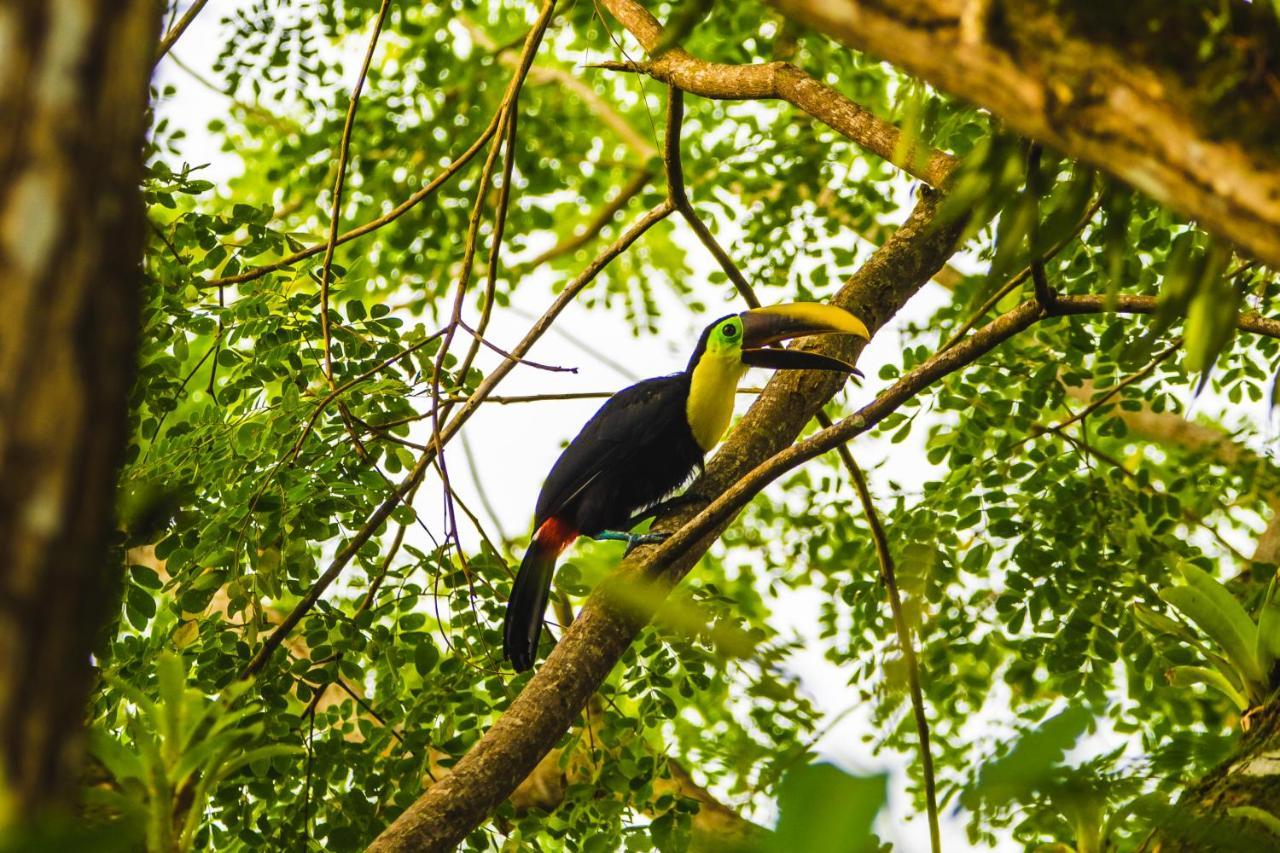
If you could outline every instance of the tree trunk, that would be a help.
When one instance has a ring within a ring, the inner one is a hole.
[[[1233,755],[1183,793],[1176,806],[1160,824],[1162,853],[1190,853],[1208,850],[1260,850],[1280,848],[1280,839],[1270,827],[1280,814],[1280,704],[1272,702],[1249,715],[1251,724]]]
[[[126,407],[134,363],[145,220],[140,193],[148,82],[159,21],[155,0],[18,0],[0,6],[0,572],[0,832],[66,803],[78,774],[78,737],[91,675],[90,652],[112,598],[105,555],[112,524],[113,493],[126,435]]]
[[[1015,131],[1113,175],[1268,264],[1280,264],[1280,102],[1280,31],[1271,4],[1233,0],[1212,6],[1156,0],[1122,3],[1045,3],[1040,0],[766,0],[789,16],[857,49],[862,50],[996,115]]]

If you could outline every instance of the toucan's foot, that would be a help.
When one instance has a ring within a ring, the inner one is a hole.
[[[634,534],[620,531],[604,530],[590,537],[598,541],[620,541],[628,543],[628,549],[643,544],[655,544],[664,541],[670,534],[654,533]]]
[[[644,544],[657,544],[662,542],[669,538],[670,534],[651,532],[638,535],[633,535],[624,552],[624,557],[629,555],[637,546]]]

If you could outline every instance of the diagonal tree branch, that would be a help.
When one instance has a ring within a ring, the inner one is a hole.
[[[615,63],[603,66],[641,72],[695,95],[717,99],[777,99],[787,101],[866,149],[934,187],[942,187],[956,164],[956,159],[943,151],[910,149],[900,152],[901,131],[790,63],[778,62],[750,65],[731,65],[708,62],[693,56],[679,47],[673,47],[651,62],[641,64]],[[646,51],[653,51],[662,39],[662,27],[649,11],[635,0],[598,0],[634,36]]]
[[[880,572],[889,602],[896,633],[905,663],[910,696],[920,749],[921,766],[926,798],[926,806],[932,853],[941,853],[941,844],[934,767],[930,743],[930,733],[921,686],[918,661],[909,623],[903,609],[892,553],[889,548],[888,538],[875,507],[865,476],[846,443],[835,448],[851,477],[868,522],[880,567]],[[819,413],[818,421],[825,428],[833,427],[833,423],[825,413]]]
[[[1268,86],[1280,67],[1280,29],[1270,8],[1232,0],[1211,16],[1193,3],[1153,18],[1149,7],[1138,4],[1048,4],[1034,0],[986,0],[970,3],[947,0],[917,0],[908,4],[860,0],[768,0],[788,16],[991,112],[1015,131],[1112,174],[1267,263],[1280,264],[1280,162],[1272,136],[1280,115],[1274,93]],[[1211,49],[1227,72],[1189,74],[1187,69],[1205,69],[1204,49]]]
[[[871,428],[932,383],[968,365],[1048,315],[1034,299],[1001,316],[953,346],[923,362],[855,414],[791,446],[787,446],[835,390],[831,378],[805,374],[775,378],[689,492],[691,500],[655,525],[671,536],[659,545],[638,548],[590,597],[577,618],[511,706],[445,778],[429,789],[374,841],[369,851],[450,850],[500,804],[565,732],[670,590],[687,574],[741,508],[772,481],[805,462],[834,449]],[[932,225],[933,201],[926,197],[907,223],[837,296],[836,303],[858,311],[875,330],[944,262],[957,236]],[[1059,296],[1054,316],[1108,312],[1106,296]],[[832,348],[848,359],[855,343],[823,342],[815,348]],[[1142,306],[1120,301],[1120,312]]]
[[[153,68],[168,53],[207,4],[210,0],[194,0],[183,15],[163,37],[157,47],[153,62]]]
[[[516,787],[573,722],[644,623],[644,617],[617,605],[607,584],[594,594],[553,652],[502,717],[445,778],[433,786],[374,842],[370,850],[447,850],[459,841]],[[658,525],[668,531],[690,518],[711,496],[727,490],[742,475],[790,444],[813,416],[843,385],[843,377],[807,371],[775,377],[689,492],[692,500]],[[871,329],[879,328],[930,278],[954,250],[959,226],[937,227],[934,222],[935,196],[928,192],[903,226],[841,290],[834,301],[860,315]],[[713,527],[727,523],[727,517],[703,528],[692,542],[675,533],[676,547],[640,548],[619,569],[620,582],[653,580],[656,603],[693,565],[714,539]],[[861,343],[828,341],[812,345],[851,359],[860,349]]]
[[[385,214],[347,231],[335,238],[334,245],[341,245],[375,231],[396,220],[430,196],[469,163],[498,130],[502,112],[499,108],[482,132],[463,153],[453,160],[424,186]],[[234,275],[196,283],[201,287],[222,287],[241,284],[280,270],[325,251],[328,242],[312,245],[274,262],[249,269]]]

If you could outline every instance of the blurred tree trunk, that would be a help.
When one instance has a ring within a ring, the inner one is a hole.
[[[90,648],[108,614],[110,583],[104,558],[111,529],[114,485],[125,441],[127,398],[133,373],[145,220],[140,193],[148,81],[160,19],[156,0],[7,0],[0,11],[0,556],[0,832],[65,803],[77,776],[79,735],[90,678]]]

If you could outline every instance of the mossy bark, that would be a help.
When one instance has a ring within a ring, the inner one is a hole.
[[[1248,728],[1232,756],[1186,790],[1165,819],[1159,822],[1160,850],[1164,853],[1216,850],[1247,850],[1280,849],[1280,834],[1273,833],[1262,813],[1280,819],[1280,704],[1272,703],[1250,714]]]

